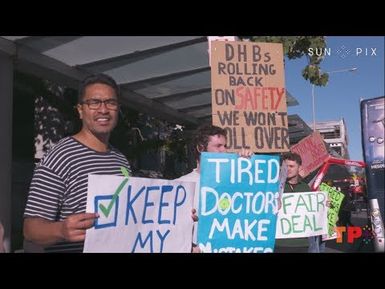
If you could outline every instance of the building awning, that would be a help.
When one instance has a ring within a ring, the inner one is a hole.
[[[0,51],[12,56],[15,61],[15,69],[77,89],[80,81],[89,74],[96,73],[105,73],[113,77],[121,87],[123,104],[152,116],[180,124],[195,126],[202,122],[211,121],[211,84],[207,37],[197,36],[91,36],[84,37],[75,36],[1,36],[0,41]],[[297,101],[291,94],[287,93],[287,106],[298,105]]]
[[[301,117],[296,114],[292,115],[288,115],[288,125],[290,140],[290,145],[293,145],[297,143],[304,138],[312,134],[313,130],[303,121]]]

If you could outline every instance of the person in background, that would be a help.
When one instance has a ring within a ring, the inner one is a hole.
[[[338,224],[341,226],[346,226],[344,227],[350,226],[354,226],[351,221],[351,213],[355,208],[352,200],[351,195],[348,189],[341,189],[341,187],[334,187],[334,188],[343,193],[345,197],[342,201],[340,209],[338,215]]]
[[[302,181],[299,172],[302,164],[302,160],[299,154],[289,152],[291,153],[284,154],[283,159],[287,166],[287,178],[284,190],[284,193],[291,192],[308,192],[312,191],[308,184]],[[325,251],[325,242],[322,241],[322,235],[308,237],[308,253],[320,253]],[[293,243],[297,242],[299,245],[304,243],[305,238],[298,238],[294,239],[284,239],[276,241],[276,245],[279,246],[285,247],[286,244]],[[283,252],[286,250],[283,248],[279,248],[284,250],[281,251]]]
[[[212,152],[223,153],[227,152],[226,146],[227,138],[227,134],[225,130],[217,126],[210,124],[204,124],[198,128],[195,132],[193,140],[193,149],[194,155],[196,162],[196,168],[191,172],[175,180],[195,182],[194,208],[198,208],[199,206],[200,176],[200,156],[202,152]],[[193,235],[193,252],[200,252],[200,248],[196,245],[197,241],[197,223],[195,223]],[[243,148],[239,156],[249,158],[252,154],[252,152]]]

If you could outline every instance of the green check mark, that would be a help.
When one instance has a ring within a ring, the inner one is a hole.
[[[112,197],[111,201],[110,202],[107,207],[107,209],[103,204],[99,204],[99,208],[106,218],[110,214],[112,207],[121,191],[128,181],[128,177],[126,178],[125,178],[116,190]]]
[[[124,176],[128,178],[129,177],[129,173],[127,169],[124,167],[120,167],[121,171],[123,175]]]

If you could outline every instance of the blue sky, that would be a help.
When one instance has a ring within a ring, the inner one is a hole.
[[[333,71],[346,69],[355,67],[359,68],[354,72],[338,72],[329,74],[329,81],[327,86],[323,87],[315,87],[316,121],[339,120],[344,117],[347,126],[349,145],[348,147],[351,160],[363,160],[361,140],[360,98],[368,99],[384,95],[384,68],[385,64],[384,57],[384,37],[360,36],[335,36],[331,37],[326,37],[327,45],[331,50],[331,55],[325,57],[321,64],[322,71]],[[286,60],[285,69],[285,80],[286,86],[289,91],[298,101],[300,105],[288,107],[288,114],[298,114],[303,120],[309,124],[313,122],[311,84],[303,78],[301,72],[307,63],[307,59],[305,58],[294,60]],[[372,49],[375,49],[375,56]]]

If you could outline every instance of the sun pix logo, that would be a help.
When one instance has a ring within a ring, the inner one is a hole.
[[[308,56],[313,56],[324,57],[328,56],[337,55],[341,58],[344,59],[351,56],[360,57],[373,57],[377,56],[377,47],[349,47],[345,45],[341,45],[340,47],[334,48],[329,47],[323,48],[312,47],[308,48],[308,53],[307,51]]]

